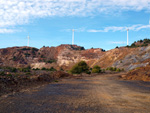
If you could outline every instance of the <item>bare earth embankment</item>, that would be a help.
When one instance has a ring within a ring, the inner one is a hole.
[[[0,97],[0,113],[150,113],[150,82],[130,81],[125,81],[118,78],[119,74],[103,74],[105,75],[100,75],[92,77],[83,77],[63,79],[57,83],[53,83],[34,88],[31,89],[24,92],[17,93],[13,95],[10,95],[6,97]]]

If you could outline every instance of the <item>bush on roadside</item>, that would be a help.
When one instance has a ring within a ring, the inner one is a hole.
[[[85,61],[82,61],[74,65],[70,71],[72,74],[76,74],[87,73],[89,72],[89,67]]]
[[[58,71],[53,67],[49,68],[51,69],[47,69],[50,71]]]
[[[91,71],[90,70],[85,73],[87,74],[91,74]]]
[[[31,70],[41,70],[38,68],[34,68]]]
[[[44,66],[41,70],[47,70]]]
[[[100,73],[101,72],[101,68],[97,65],[93,67],[92,72],[93,73]]]
[[[56,63],[58,61],[51,59],[53,60],[49,60],[45,62],[47,63]]]
[[[22,72],[30,72],[31,71],[31,67],[29,66],[25,68],[19,68],[19,71]]]
[[[117,68],[116,72],[121,72],[121,69]]]
[[[115,71],[113,72],[119,72],[124,71],[124,69],[120,69],[115,67],[109,67],[105,70]]]
[[[49,69],[44,67],[40,70],[51,71],[58,71],[53,67],[49,68]]]

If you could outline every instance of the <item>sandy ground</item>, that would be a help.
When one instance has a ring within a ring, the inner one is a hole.
[[[0,113],[150,113],[150,82],[130,81],[125,81],[117,78],[119,74],[104,74],[104,75],[100,75],[92,77],[83,77],[75,78],[63,79],[57,83],[53,83],[30,89],[29,90],[7,96],[0,97]]]

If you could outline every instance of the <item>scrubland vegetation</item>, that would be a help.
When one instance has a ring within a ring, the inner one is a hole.
[[[33,87],[34,86],[51,82],[58,82],[57,78],[58,79],[62,77],[67,77],[71,76],[71,75],[62,71],[58,71],[54,68],[52,67],[49,69],[46,68],[38,69],[39,68],[33,69],[32,70],[30,66],[23,68],[6,67],[0,67],[0,96],[4,94],[11,93],[9,92],[19,91],[23,88]]]
[[[106,69],[101,69],[101,67],[97,65],[96,64],[93,68],[89,68],[88,64],[84,61],[82,61],[74,65],[70,71],[68,71],[72,74],[79,74],[84,73],[88,74],[95,73],[103,73],[107,71],[118,72],[124,71],[124,69],[120,69],[115,67],[109,67]]]
[[[124,71],[124,69],[120,69],[115,67],[109,67],[105,70],[107,70],[115,72],[119,72]]]

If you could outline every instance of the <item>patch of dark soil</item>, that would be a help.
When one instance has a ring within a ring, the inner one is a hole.
[[[40,75],[34,75],[33,77],[33,75],[13,76],[0,76],[0,96],[13,92],[18,92],[23,89],[37,86],[43,84],[49,83],[54,81],[60,78],[65,77],[69,77],[73,76],[69,74],[61,71],[56,71],[58,72],[54,72],[50,74],[50,73],[48,74],[44,73]]]

